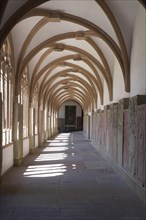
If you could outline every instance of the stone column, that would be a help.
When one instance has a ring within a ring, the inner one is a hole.
[[[52,137],[51,136],[51,116],[48,115],[48,138]]]
[[[91,135],[90,137],[91,133],[90,134],[91,130],[90,125],[91,127],[90,120],[90,116],[88,114],[88,139],[90,139]]]
[[[83,132],[86,137],[86,116],[84,114],[83,119]]]
[[[2,165],[2,97],[0,92],[0,175],[1,177]]]
[[[93,133],[92,137],[93,135],[93,142],[95,145],[96,139],[96,131],[95,126],[96,128],[96,121],[95,123],[96,117],[96,112],[91,113],[93,114],[92,117],[92,125],[93,123],[92,128],[93,126],[92,131],[92,135]]]
[[[98,109],[96,115],[96,124],[97,130],[96,128],[97,135],[96,133],[97,139],[96,137],[97,142],[96,140],[98,148],[100,145],[100,111],[102,110]]]
[[[43,128],[43,110],[42,112],[40,105],[38,108],[38,133],[39,147],[41,147],[43,142],[42,140],[43,140],[42,136],[44,135],[42,134]]]
[[[96,110],[94,114],[95,116],[95,120],[94,118],[95,122],[94,121],[95,124],[95,132],[94,130],[95,134],[95,146],[97,143],[97,112]]]
[[[51,112],[51,137],[53,137],[54,131],[54,123],[53,116],[53,112]]]
[[[34,111],[33,107],[30,107],[29,110],[29,141],[30,145],[29,150],[30,148],[30,153],[33,154],[35,150],[35,130],[34,125],[35,127],[34,123],[35,125],[34,120],[35,118]]]
[[[47,112],[45,108],[43,111],[43,141],[44,143],[47,139]]]
[[[91,126],[90,125],[91,130],[91,139],[94,143],[94,112],[91,112],[91,122],[90,120]]]
[[[85,124],[86,128],[86,136],[88,139],[88,114],[86,114],[85,118],[86,116],[86,126]]]
[[[47,128],[46,133],[46,141],[49,137],[49,124],[48,120],[49,120],[48,114],[48,110],[47,109],[46,116],[46,130]]]
[[[14,103],[14,115],[13,120],[14,118],[13,125],[13,133],[14,149],[14,165],[17,166],[21,165],[23,156],[23,105],[19,103]]]

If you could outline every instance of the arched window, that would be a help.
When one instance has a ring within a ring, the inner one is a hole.
[[[12,125],[13,107],[13,91],[14,75],[12,65],[12,61],[10,45],[9,44],[8,40],[7,38],[3,45],[0,52],[0,64],[1,62],[0,69],[0,90],[2,102],[2,146],[4,146],[12,142]]]
[[[28,111],[29,95],[29,83],[28,70],[26,67],[22,75],[21,82],[21,103],[23,106],[23,138],[29,137],[28,136]]]

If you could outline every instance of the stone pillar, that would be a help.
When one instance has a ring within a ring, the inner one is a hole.
[[[85,124],[86,128],[86,136],[88,139],[88,114],[86,114],[86,126]]]
[[[45,108],[43,111],[43,141],[44,143],[47,139],[47,112]]]
[[[46,115],[46,128],[47,126],[46,130],[47,128],[46,133],[46,141],[49,137],[49,124],[48,120],[49,122],[48,112],[47,110]]]
[[[53,111],[51,114],[51,137],[53,137],[54,127],[53,115]]]
[[[2,165],[2,97],[0,92],[0,175],[1,177]]]
[[[83,132],[86,137],[86,116],[84,114],[83,119]]]
[[[51,116],[48,116],[48,138],[52,137],[51,136]]]
[[[97,139],[96,137],[97,142],[96,140],[98,148],[100,145],[100,111],[102,110],[98,109],[96,115],[96,128],[97,126],[96,133],[97,131],[96,135]]]
[[[38,133],[39,147],[41,147],[43,142],[42,139],[43,141],[43,132],[42,134],[43,130],[43,111],[42,111],[40,106],[39,105],[38,112],[38,126],[39,124],[38,129]]]
[[[96,118],[96,114],[94,111],[92,114],[92,131],[93,141],[94,145],[96,141],[96,121],[95,123]]]
[[[95,146],[97,143],[97,110],[94,114],[95,116],[95,120],[94,118],[95,122],[94,120],[95,126],[95,132],[94,130],[95,134]]]
[[[126,117],[124,117],[124,112],[127,108],[128,109],[129,102],[129,98],[124,98],[119,101],[118,108],[118,126],[117,131],[118,135],[117,139],[118,137],[117,144],[117,162],[121,167],[122,165],[122,161],[124,149],[123,148],[124,144],[123,146],[124,138],[124,129],[126,129],[126,128],[125,126],[124,128],[124,124]],[[127,139],[125,135],[125,140]],[[126,127],[126,123],[125,125]]]
[[[14,165],[17,166],[21,165],[23,156],[23,105],[19,103],[14,103],[14,114],[13,129],[14,127],[13,132],[14,149]]]
[[[94,143],[94,112],[91,112],[91,122],[90,120],[91,126],[90,124],[91,132],[91,139]]]
[[[90,137],[91,133],[91,130],[90,125],[91,127],[90,120],[90,116],[88,114],[88,139],[90,139],[91,135]]]
[[[35,150],[35,122],[34,124],[35,120],[35,111],[32,106],[31,108],[30,106],[29,111],[29,141],[30,145],[29,150],[30,148],[30,153],[33,154]]]
[[[146,96],[142,95],[138,95],[138,96],[133,97],[129,99],[129,124],[128,128],[129,132],[129,137],[128,154],[128,172],[135,178],[136,178],[137,172],[137,159],[138,155],[137,155],[139,147],[137,144],[139,141],[137,135],[139,134],[137,130],[139,127],[137,118],[138,112],[138,106],[142,104],[146,103]],[[142,143],[143,147],[141,145],[141,148],[144,148],[144,146]]]

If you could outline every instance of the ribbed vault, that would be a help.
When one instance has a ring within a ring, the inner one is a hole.
[[[122,33],[119,23],[110,7],[110,2],[98,0],[92,1],[79,2],[70,7],[74,1],[43,1],[30,1],[25,3],[14,15],[12,21],[8,20],[2,27],[1,37],[3,44],[3,39],[7,33],[6,28],[10,31],[13,39],[17,36],[20,43],[15,50],[15,63],[16,67],[15,82],[15,94],[17,98],[21,92],[21,85],[20,83],[23,72],[27,67],[29,74],[29,102],[31,107],[36,87],[38,88],[38,106],[45,108],[50,105],[52,109],[58,109],[61,104],[67,100],[77,100],[84,110],[90,109],[93,110],[99,108],[99,105],[104,105],[104,99],[107,87],[109,101],[113,100],[113,63],[116,58],[124,81],[125,92],[130,92],[130,81],[129,60],[124,33]],[[89,12],[90,7],[98,12],[93,15]],[[81,13],[77,10],[78,4],[83,6]],[[20,33],[20,29],[24,32],[25,28],[25,34]],[[85,16],[88,12],[90,15]],[[15,39],[13,43],[15,47]],[[17,16],[17,25],[16,23]]]

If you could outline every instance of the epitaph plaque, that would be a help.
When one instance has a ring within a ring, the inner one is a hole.
[[[138,181],[142,187],[146,187],[146,178],[145,180],[146,174],[146,104],[138,106],[137,107],[137,164],[136,168],[137,178]]]
[[[122,164],[124,168],[124,169],[128,171],[128,117],[129,115],[128,110],[124,110],[123,117],[123,141],[122,156]]]

